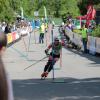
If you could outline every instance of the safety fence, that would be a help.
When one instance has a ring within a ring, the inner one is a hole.
[[[12,32],[7,34],[6,37],[7,35],[7,44],[9,45],[20,39],[22,36],[28,35],[33,31],[32,27],[22,27],[24,28],[19,28],[16,30]],[[34,28],[34,30],[35,30],[35,29]]]
[[[100,54],[100,38],[91,36],[88,36],[88,40],[87,47],[89,51],[89,53],[94,55],[97,54],[95,53]],[[79,46],[83,47],[82,43],[82,39],[81,35],[78,34],[73,32],[66,28],[65,30],[65,34],[69,37],[72,42]]]
[[[21,26],[21,27],[16,29],[16,30],[12,32],[7,34],[7,41],[8,45],[11,44],[22,37],[22,36],[29,35],[31,35],[29,34],[36,30],[38,30],[41,24],[40,20],[34,20],[32,21],[31,22],[29,26]]]
[[[15,32],[9,33],[7,35],[7,43],[8,45],[14,42],[20,38],[20,34],[19,36],[18,34],[15,30]]]

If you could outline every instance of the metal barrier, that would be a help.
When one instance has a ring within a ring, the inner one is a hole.
[[[100,38],[89,36],[88,37],[88,42],[87,47],[89,51],[89,53],[93,54],[94,56],[97,52],[98,53],[100,54]],[[78,34],[73,32],[67,28],[65,30],[65,34],[69,37],[72,42],[79,46],[82,46],[82,39],[81,35]]]

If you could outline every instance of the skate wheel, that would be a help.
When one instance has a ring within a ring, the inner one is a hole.
[[[41,80],[45,80],[45,77],[41,77]]]

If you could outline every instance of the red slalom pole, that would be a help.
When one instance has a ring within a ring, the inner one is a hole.
[[[60,56],[60,67],[62,67],[62,51],[61,49]]]

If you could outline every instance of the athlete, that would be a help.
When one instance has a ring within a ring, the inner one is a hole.
[[[45,51],[46,55],[48,55],[48,52],[51,48],[51,52],[50,52],[48,61],[44,68],[44,71],[41,75],[41,77],[42,79],[48,76],[48,74],[53,68],[53,67],[57,61],[58,61],[60,57],[60,53],[62,49],[62,46],[66,46],[64,44],[64,42],[60,42],[58,38],[57,37],[55,38],[53,43],[49,45]]]

